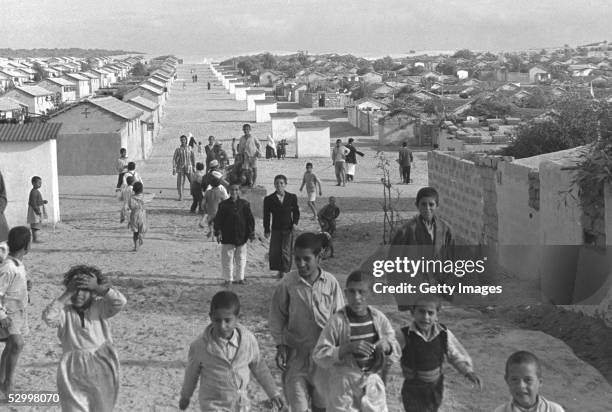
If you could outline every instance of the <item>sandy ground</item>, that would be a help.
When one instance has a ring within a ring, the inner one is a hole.
[[[151,157],[137,166],[145,181],[145,191],[157,194],[148,208],[150,229],[141,252],[131,253],[131,234],[119,221],[119,205],[114,196],[115,176],[63,177],[60,181],[62,223],[43,232],[46,243],[34,247],[25,260],[34,283],[29,310],[31,332],[21,359],[17,379],[17,390],[54,390],[56,366],[62,353],[55,332],[42,323],[40,315],[45,306],[61,293],[61,274],[74,264],[83,263],[93,264],[110,274],[114,284],[127,296],[126,309],[112,320],[112,330],[122,366],[121,391],[116,411],[176,411],[188,345],[206,326],[209,300],[221,287],[219,245],[205,240],[204,231],[197,226],[197,218],[188,213],[189,201],[178,202],[174,179],[171,173],[171,156],[181,134],[192,133],[205,144],[209,134],[225,142],[223,147],[231,153],[230,139],[241,135],[241,124],[251,121],[254,135],[263,140],[270,131],[270,123],[254,124],[254,112],[247,112],[245,102],[236,102],[215,80],[211,91],[206,91],[206,81],[214,78],[203,65],[179,67],[178,80],[171,90],[160,134]],[[567,411],[606,412],[612,404],[612,388],[597,370],[581,360],[561,341],[541,332],[518,329],[503,318],[492,318],[475,309],[450,308],[442,314],[443,322],[453,330],[468,349],[485,384],[483,391],[476,390],[451,368],[447,369],[444,412],[490,411],[508,397],[503,377],[503,367],[506,357],[515,350],[529,349],[543,358],[545,379],[543,395],[564,405]],[[332,138],[355,136],[358,147],[367,155],[359,160],[356,182],[344,187],[336,187],[330,159],[314,159],[315,171],[322,180],[324,196],[335,195],[342,212],[338,224],[336,247],[338,257],[324,262],[323,267],[344,282],[346,275],[381,244],[382,223],[380,174],[376,167],[376,141],[350,126],[341,110],[300,108],[294,104],[278,104],[281,110],[298,111],[301,120],[322,119],[332,122]],[[274,348],[267,329],[268,301],[277,282],[267,267],[265,242],[257,241],[249,245],[248,286],[234,286],[242,301],[242,322],[255,333],[276,380],[280,383],[280,375],[274,365]],[[282,172],[289,177],[288,191],[298,192],[306,159],[287,158],[283,161],[260,161],[259,182],[272,191],[273,176]],[[412,215],[416,190],[427,183],[426,153],[417,153],[412,185],[399,185],[400,205],[405,217]],[[395,367],[388,388],[390,411],[402,411],[399,401],[400,371]],[[409,315],[396,312],[393,302],[378,299],[375,303],[386,312],[398,328],[409,323]],[[299,225],[302,231],[318,229],[306,210],[306,202],[302,194],[300,200],[304,218]],[[265,411],[264,395],[257,384],[251,384],[250,390],[258,411]],[[191,67],[197,69],[199,84],[188,82]],[[198,411],[197,391],[189,410]],[[396,166],[392,163],[393,178],[399,181]],[[46,410],[42,408],[12,408],[16,410]],[[259,220],[256,230],[263,231]],[[181,78],[187,81],[185,90]]]

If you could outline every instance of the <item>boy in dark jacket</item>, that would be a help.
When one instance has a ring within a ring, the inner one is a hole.
[[[214,220],[214,230],[215,236],[222,245],[222,250],[221,257],[223,276],[227,286],[231,283],[242,284],[246,284],[245,277],[245,273],[247,257],[247,241],[255,239],[254,226],[254,218],[250,208],[249,202],[239,197],[240,193],[240,185],[233,183],[230,187],[230,198],[221,202]],[[234,281],[234,261],[238,266],[238,280]]]

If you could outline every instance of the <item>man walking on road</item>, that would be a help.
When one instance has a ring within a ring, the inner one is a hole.
[[[187,144],[187,137],[183,134],[180,138],[181,145],[175,150],[173,158],[173,175],[177,175],[177,189],[179,198],[178,199],[180,202],[183,198],[184,185],[186,178],[191,184],[191,174],[195,168],[195,154]]]
[[[242,160],[243,169],[249,170],[252,177],[252,186],[255,186],[257,175],[257,159],[260,154],[260,144],[255,137],[251,136],[251,126],[248,124],[243,124],[243,130],[244,134],[240,139],[238,147],[238,152],[241,156]]]
[[[411,164],[413,161],[413,157],[412,153],[408,148],[406,142],[402,142],[402,147],[399,151],[399,159],[398,161],[400,166],[402,181],[402,183],[407,184],[411,183],[410,175],[411,171]]]
[[[350,151],[347,147],[343,146],[341,139],[336,139],[336,145],[332,152],[332,163],[335,168],[335,173],[337,181],[337,186],[345,186],[346,182],[346,158]]]

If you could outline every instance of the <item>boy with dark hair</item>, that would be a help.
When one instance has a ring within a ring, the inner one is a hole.
[[[31,284],[27,277],[26,269],[22,261],[23,257],[29,252],[31,238],[30,231],[26,226],[19,226],[11,229],[8,235],[8,256],[0,263],[0,341],[5,342],[5,346],[0,359],[0,390],[8,395],[14,388],[14,379],[18,360],[25,344],[23,338],[28,332],[27,305],[29,301],[28,292],[31,288]]]
[[[136,163],[134,162],[128,162],[127,167],[127,171],[128,172],[124,173],[123,180],[123,185],[127,185],[127,177],[132,176],[134,179],[134,183],[139,182],[143,183],[143,181],[139,174],[136,170]]]
[[[413,162],[413,155],[407,146],[407,142],[403,142],[402,147],[399,151],[399,157],[398,162],[400,166],[400,172],[402,179],[402,183],[407,184],[411,183],[410,172],[411,174],[411,165]]]
[[[249,202],[240,198],[240,184],[232,184],[230,187],[230,197],[220,203],[214,221],[214,234],[218,241],[222,244],[221,259],[223,276],[227,285],[234,283],[243,285],[246,284],[245,276],[245,272],[247,260],[247,241],[256,239],[254,230],[255,224],[253,215],[251,211]],[[238,280],[234,280],[234,269],[235,265]]]
[[[292,258],[293,232],[299,221],[300,213],[296,195],[286,191],[287,179],[285,175],[277,175],[274,179],[275,192],[265,197],[263,207],[263,216],[264,236],[270,239],[269,252],[269,264],[270,270],[278,271],[277,275],[280,279],[291,270]]]
[[[124,148],[120,148],[120,156],[116,163],[116,170],[118,174],[117,186],[117,191],[120,190],[123,183],[123,176],[127,170],[127,166],[129,161],[127,155],[127,150]]]
[[[205,175],[204,164],[201,162],[196,162],[196,169],[191,179],[190,185],[190,189],[193,201],[190,209],[191,213],[196,213],[196,208],[199,213],[203,213],[202,204],[203,199],[202,182]]]
[[[187,364],[178,407],[182,410],[186,410],[199,379],[199,401],[201,411],[248,411],[250,404],[247,389],[251,372],[272,401],[273,406],[281,410],[284,406],[284,402],[263,357],[262,358],[256,336],[238,321],[240,303],[237,295],[230,291],[221,291],[214,295],[211,301],[209,314],[211,322],[200,336],[190,344]],[[235,379],[227,379],[231,375]]]
[[[376,405],[375,411],[382,411],[386,409],[383,379],[377,374],[386,372],[392,363],[399,360],[401,350],[395,336],[395,332],[390,322],[382,312],[366,303],[372,292],[372,276],[360,270],[351,273],[346,280],[345,294],[348,304],[333,315],[321,333],[313,353],[313,359],[320,366],[329,370],[329,384],[327,388],[322,388],[328,392],[327,412],[359,412],[365,409],[362,400],[371,406]],[[378,383],[377,387],[382,389],[382,395],[376,399],[363,399],[364,387],[373,380]]]
[[[519,351],[512,354],[508,359],[506,363],[504,378],[507,384],[512,397],[510,401],[496,408],[494,412],[564,412],[564,409],[557,403],[550,401],[539,395],[542,382],[541,364],[536,355],[526,351]]]
[[[307,203],[310,209],[313,213],[313,220],[317,221],[317,213],[315,204],[317,193],[317,186],[318,190],[319,196],[322,196],[322,192],[320,180],[318,178],[313,172],[313,164],[309,161],[306,165],[306,171],[304,174],[302,184],[299,190],[302,191],[305,185],[307,191],[308,199]]]
[[[403,341],[403,346],[401,360],[401,368],[405,379],[401,391],[402,401],[406,412],[437,412],[442,402],[443,394],[444,379],[442,367],[445,359],[460,373],[466,377],[469,381],[481,388],[481,380],[473,371],[472,361],[467,352],[451,331],[438,322],[438,315],[441,309],[441,301],[433,296],[421,296],[412,307],[413,323],[409,326],[401,329]]]
[[[391,245],[396,247],[391,248],[389,259],[395,259],[396,255],[407,256],[417,259],[423,258],[428,259],[453,260],[454,254],[454,239],[450,225],[436,214],[439,204],[439,195],[436,189],[432,187],[424,187],[417,192],[416,203],[418,213],[401,226],[392,237]],[[426,279],[433,284],[440,284],[446,282],[445,274],[440,273],[425,273]],[[399,304],[400,310],[408,310],[407,306]],[[397,276],[390,276],[388,280],[400,280]]]
[[[48,202],[44,200],[39,190],[42,185],[42,179],[38,176],[34,176],[31,180],[32,188],[30,192],[28,204],[27,222],[30,226],[32,233],[32,240],[35,244],[41,242],[38,237],[38,233],[42,228],[43,219],[46,219],[46,213],[45,206]]]
[[[334,196],[329,196],[329,203],[321,209],[318,213],[318,220],[322,231],[328,233],[330,236],[330,242],[329,249],[330,253],[329,257],[332,258],[334,257],[334,251],[333,238],[336,228],[336,220],[340,213],[340,209],[336,205]]]

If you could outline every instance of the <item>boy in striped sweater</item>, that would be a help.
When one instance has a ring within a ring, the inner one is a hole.
[[[347,279],[345,292],[348,304],[331,317],[321,334],[313,353],[313,359],[320,366],[329,370],[330,375],[327,389],[328,401],[326,412],[358,412],[364,410],[363,400],[365,387],[370,376],[374,374],[384,374],[391,364],[399,359],[401,351],[391,323],[381,311],[367,304],[367,300],[372,292],[372,278],[370,274],[359,270],[351,273]],[[382,406],[376,410],[386,410]]]

